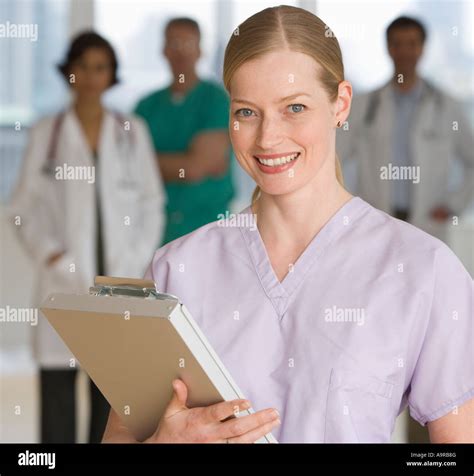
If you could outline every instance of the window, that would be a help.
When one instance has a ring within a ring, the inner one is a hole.
[[[56,0],[28,0],[24,1],[2,0],[0,4],[2,35],[0,39],[0,117],[0,201],[6,201],[9,196],[16,181],[23,152],[26,143],[29,125],[41,116],[60,109],[68,99],[68,90],[61,76],[56,72],[56,65],[62,58],[64,48],[67,41],[69,14],[69,2]]]

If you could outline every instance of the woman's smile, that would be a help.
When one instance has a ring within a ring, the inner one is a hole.
[[[294,166],[300,155],[300,152],[291,152],[289,153],[279,154],[259,155],[254,157],[259,168],[262,172],[270,174],[274,174],[283,172],[289,169]]]

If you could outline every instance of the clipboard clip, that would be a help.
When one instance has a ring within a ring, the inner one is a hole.
[[[177,297],[173,295],[165,293],[161,293],[157,291],[155,282],[151,280],[124,278],[101,276],[96,276],[93,286],[89,288],[89,294],[97,296],[125,296],[164,300],[169,299],[175,300],[179,302]]]

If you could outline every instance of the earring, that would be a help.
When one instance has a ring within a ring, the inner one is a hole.
[[[341,127],[341,123],[339,120],[337,123],[337,127],[340,128]]]

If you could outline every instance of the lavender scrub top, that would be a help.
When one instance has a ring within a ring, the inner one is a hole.
[[[459,260],[445,244],[422,231],[373,207],[359,197],[353,197],[337,211],[310,243],[281,283],[275,276],[249,206],[239,214],[208,224],[158,249],[145,276],[154,280],[159,291],[174,294],[185,304],[236,382],[256,410],[274,406],[281,413],[281,425],[272,432],[279,442],[389,442],[396,418],[408,404],[413,418],[423,425],[453,411],[474,396],[473,313],[473,281]]]

